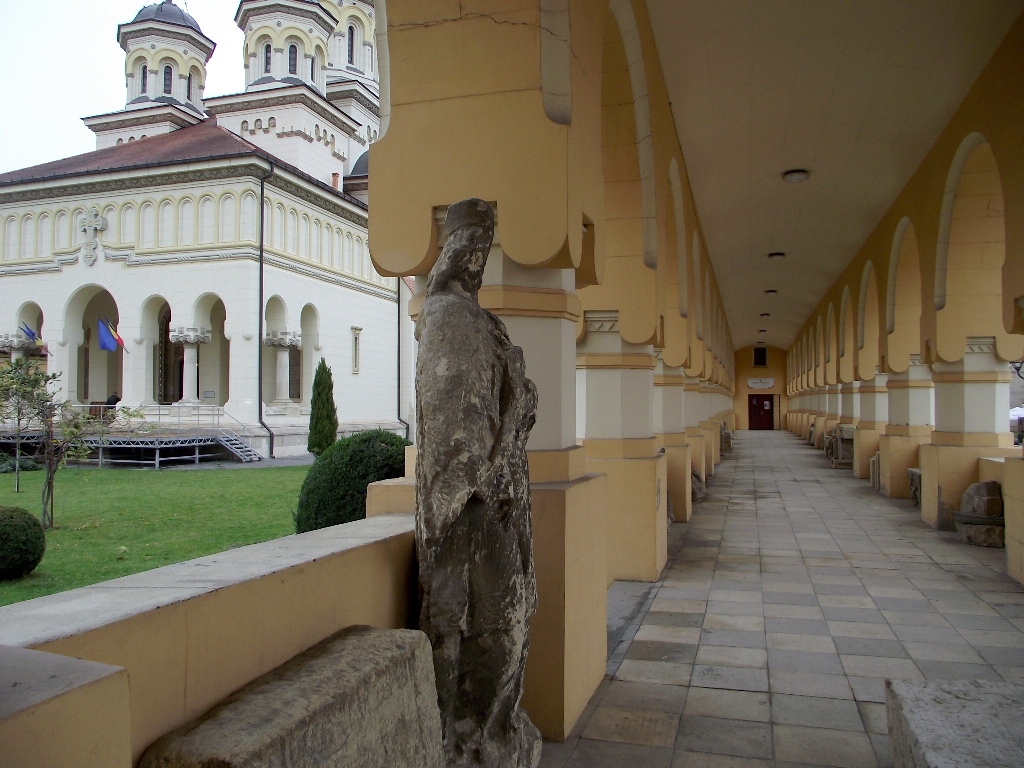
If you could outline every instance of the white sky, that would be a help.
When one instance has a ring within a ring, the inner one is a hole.
[[[0,173],[95,150],[95,135],[83,125],[80,118],[123,109],[125,101],[124,53],[116,41],[117,25],[131,21],[148,0],[44,0],[0,0],[0,95]],[[178,6],[188,11],[198,22],[205,35],[218,45],[209,65],[205,95],[212,96],[238,92],[245,88],[242,56],[243,35],[233,22],[239,0],[174,0]]]

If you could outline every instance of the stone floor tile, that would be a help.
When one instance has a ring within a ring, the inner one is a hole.
[[[886,624],[886,620],[880,611],[876,609],[867,609],[836,607],[823,607],[823,613],[826,620],[831,621],[837,621],[882,624]]]
[[[883,640],[870,638],[835,636],[833,640],[837,649],[840,654],[863,656],[870,656],[896,658],[910,658],[902,643],[897,640]]]
[[[622,766],[644,766],[644,768],[670,768],[673,750],[669,748],[652,747],[590,739],[580,739],[569,759],[565,764],[565,768],[622,768]]]
[[[994,666],[994,668],[1006,682],[1017,684],[1024,684],[1024,667],[1010,666]]]
[[[845,674],[837,653],[808,653],[803,651],[783,650],[770,650],[768,656],[768,669],[783,672],[810,672],[826,674]]]
[[[877,762],[872,744],[866,733],[788,725],[776,725],[774,729],[775,755],[777,761],[843,768],[876,768]]]
[[[1024,633],[1019,631],[1007,632],[966,629],[959,629],[960,635],[971,644],[977,646],[1024,649]]]
[[[893,631],[900,640],[906,642],[933,642],[954,644],[967,642],[965,638],[956,630],[952,628],[932,627],[925,627],[913,625],[896,625],[892,627]]]
[[[874,749],[879,768],[893,768],[894,763],[888,735],[870,733],[869,738]]]
[[[612,680],[606,688],[599,705],[627,709],[635,709],[654,712],[682,714],[687,697],[687,688],[683,686],[632,682],[620,680]]]
[[[768,693],[722,689],[691,687],[688,694],[684,714],[690,715],[764,722],[770,722],[770,705]]]
[[[774,618],[787,618],[816,619],[820,620],[824,618],[822,613],[820,607],[808,605],[770,604],[763,605],[763,612],[765,617]]]
[[[764,760],[753,758],[746,758],[727,755],[716,755],[707,753],[687,752],[677,752],[674,757],[671,768],[773,768],[773,762],[769,760]]]
[[[544,741],[542,755],[538,768],[564,768],[579,740],[579,737],[571,736],[563,742]]]
[[[761,617],[763,614],[763,605],[760,603],[727,601],[709,601],[707,605],[707,613],[711,614],[722,615],[753,616]]]
[[[684,715],[681,719],[675,749],[686,752],[700,752],[766,759],[772,759],[772,727],[766,723],[698,716]]]
[[[771,698],[771,715],[772,723],[854,731],[864,731],[865,727],[856,703],[852,700],[772,693]]]
[[[694,600],[673,600],[656,597],[651,606],[650,610],[684,613],[704,613],[706,609],[706,601]]]
[[[692,664],[697,652],[697,645],[656,641],[633,640],[625,654],[626,659],[669,662],[680,664]]]
[[[867,677],[849,676],[847,679],[857,701],[866,702],[885,703],[885,692],[884,688],[885,678]]]
[[[695,665],[691,678],[691,685],[699,687],[754,691],[769,691],[768,672],[763,669],[718,665]]]
[[[958,614],[948,614],[945,618],[954,627],[958,629],[968,629],[1013,632],[1024,629],[1024,619],[1007,619],[1001,616]]]
[[[767,648],[777,650],[832,654],[836,652],[836,647],[834,643],[834,638],[827,636],[786,634],[782,633],[767,633]]]
[[[758,616],[727,615],[707,613],[703,625],[704,629],[735,630],[750,632],[764,632],[764,619]]]
[[[921,612],[917,611],[911,612],[882,610],[882,613],[890,625],[903,625],[949,627],[953,625],[941,614],[937,612]]]
[[[685,627],[669,627],[643,623],[636,633],[635,640],[642,640],[693,644],[697,644],[701,637],[701,629]]]
[[[710,590],[710,586],[695,586],[691,587],[677,586],[668,587],[668,584],[664,584],[658,593],[658,597],[666,599],[681,600],[689,600],[706,601]]]
[[[929,661],[917,660],[917,665],[927,680],[955,679],[967,679],[1001,681],[1005,678],[996,670],[987,664],[942,661]]]
[[[972,601],[957,602],[945,600],[930,600],[931,605],[939,612],[945,614],[988,615],[993,616],[998,615],[994,608],[986,604],[979,602],[976,598]]]
[[[828,621],[828,627],[833,637],[839,636],[894,640],[898,638],[887,624],[879,624],[858,622],[836,621]]]
[[[825,636],[830,635],[828,626],[824,620],[809,619],[765,617],[765,631],[774,633],[791,634],[801,634]]]
[[[897,587],[885,586],[867,585],[866,590],[873,598],[894,598],[917,599],[923,599],[924,595],[917,589],[912,587]]]
[[[705,643],[700,645],[696,657],[696,663],[701,665],[746,667],[763,669],[767,667],[767,653],[764,649],[740,647],[709,645]]]
[[[861,584],[859,578],[856,584],[824,584],[818,583],[814,585],[814,592],[820,597],[839,597],[843,596],[856,597],[868,597],[866,589]],[[822,605],[826,604],[819,600]]]
[[[987,663],[995,665],[1012,666],[1019,666],[1024,667],[1024,650],[1017,648],[974,646],[975,650],[984,658]]]
[[[852,699],[853,695],[847,679],[844,675],[837,675],[806,672],[778,672],[769,670],[770,688],[773,693],[781,693],[805,696],[811,696],[844,699]]]
[[[661,611],[649,611],[644,618],[644,624],[652,624],[664,626],[695,628],[701,628],[704,618],[704,613],[680,613]]]
[[[621,680],[634,682],[666,684],[684,686],[689,685],[693,665],[687,664],[676,664],[665,662],[625,659],[619,666],[614,676],[616,680]]]
[[[823,608],[827,607],[832,608],[844,608],[867,609],[873,610],[877,607],[871,597],[839,594],[824,594],[818,589],[818,602]]]
[[[888,730],[887,713],[885,704],[881,703],[866,701],[858,701],[857,704],[865,730],[870,734],[887,734]]]
[[[984,664],[984,659],[969,645],[957,644],[922,642],[904,642],[904,646],[910,657],[917,661],[935,661]]]
[[[702,629],[701,634],[702,642],[709,644],[753,648],[766,648],[765,634],[761,632],[752,632],[737,630],[711,629]]]
[[[846,655],[841,655],[840,658],[847,675],[874,677],[881,677],[893,679],[922,680],[922,675],[920,671],[912,660],[895,658]]]
[[[761,603],[761,592],[750,590],[718,590],[712,589],[710,595],[709,599],[713,601],[747,602]]]
[[[653,712],[635,709],[625,709],[603,706],[597,707],[583,732],[583,738],[636,744],[655,747],[673,747],[680,715],[661,712]]]
[[[766,591],[763,592],[763,603],[768,604],[806,605],[817,606],[818,604],[817,598],[814,594],[774,591]]]

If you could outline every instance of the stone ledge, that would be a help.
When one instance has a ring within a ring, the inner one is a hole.
[[[984,766],[988,768],[1013,768],[1020,766],[1024,748],[1024,686],[1006,683],[960,680],[923,683],[887,680],[885,686],[889,737],[896,768],[959,768],[963,766]]]

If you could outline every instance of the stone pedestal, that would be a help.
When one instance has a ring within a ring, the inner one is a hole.
[[[608,550],[607,584],[619,579],[656,581],[667,558],[667,464],[664,454],[660,454],[653,433],[653,399],[655,358],[651,346],[629,344],[619,336],[617,311],[588,311],[585,316],[586,336],[577,344],[576,357],[577,434],[586,450],[588,472],[608,474],[608,493],[607,541],[615,543]]]
[[[860,401],[859,392],[861,384],[858,380],[849,383],[845,383],[840,386],[840,414],[839,423],[843,424],[856,425],[860,419]]]
[[[880,439],[880,488],[885,495],[896,498],[908,498],[909,492],[906,469],[919,466],[918,450],[920,445],[931,443],[931,434],[934,428],[934,392],[930,368],[921,362],[920,356],[911,354],[909,367],[904,372],[890,372],[887,382],[889,420],[884,434]]]
[[[959,508],[960,498],[967,487],[978,480],[978,458],[986,456],[1021,456],[1021,448],[1014,447],[1012,434],[1008,430],[1010,370],[1008,364],[997,357],[994,338],[969,338],[964,358],[954,363],[937,362],[932,365],[935,401],[935,428],[931,436],[931,445],[921,447],[922,491],[921,519],[931,526],[943,530],[953,530],[952,514]]]
[[[860,418],[856,425],[854,437],[854,453],[853,470],[855,477],[867,480],[870,476],[870,461],[879,450],[880,438],[886,428],[888,420],[888,399],[886,385],[888,375],[878,374],[870,381],[860,383],[858,397],[860,405]]]

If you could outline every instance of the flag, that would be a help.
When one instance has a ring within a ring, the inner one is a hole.
[[[38,347],[43,347],[43,342],[37,333],[30,328],[26,323],[22,322],[19,328],[20,332],[24,335]]]
[[[124,348],[124,343],[110,322],[105,318],[100,318],[97,325],[99,346],[101,350],[110,351],[116,351],[119,347]]]

